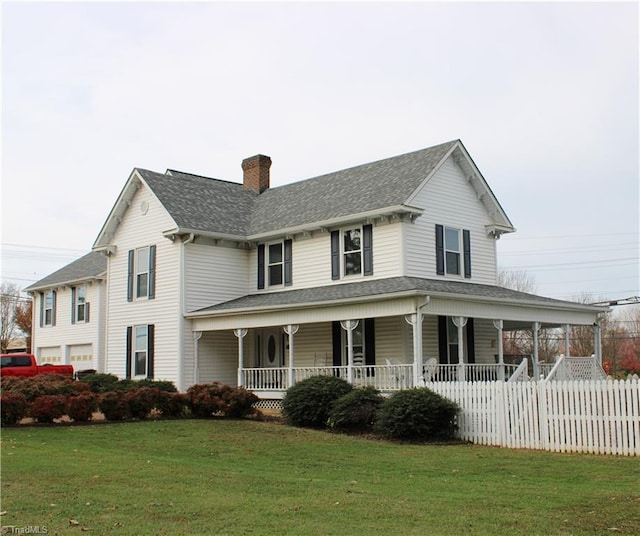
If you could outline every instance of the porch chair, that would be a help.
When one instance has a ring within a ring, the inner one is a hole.
[[[438,368],[438,361],[435,357],[431,357],[425,362],[423,366],[423,374],[422,379],[425,384],[428,382],[433,380]]]

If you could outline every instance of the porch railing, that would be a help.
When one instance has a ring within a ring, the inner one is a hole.
[[[353,366],[351,383],[356,387],[371,386],[384,392],[405,389],[431,382],[447,382],[464,381],[468,382],[491,381],[511,381],[523,371],[523,365],[506,364],[502,366],[495,364],[465,364],[439,365],[423,376],[414,380],[413,364],[397,363],[397,364]],[[260,391],[286,391],[290,386],[290,369],[286,367],[278,368],[246,368],[242,369],[243,386],[249,390]],[[296,383],[313,376],[337,376],[349,381],[349,370],[347,366],[309,366],[307,367],[293,367],[293,382]],[[524,367],[526,379],[526,361]]]

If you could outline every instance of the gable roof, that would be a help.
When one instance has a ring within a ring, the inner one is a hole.
[[[267,189],[261,194],[244,188],[242,184],[204,177],[169,169],[163,174],[136,167],[96,241],[94,248],[107,246],[112,235],[140,182],[145,182],[176,223],[176,229],[165,230],[167,234],[203,233],[240,240],[254,240],[266,237],[323,228],[371,217],[389,216],[393,213],[419,214],[423,211],[410,203],[418,190],[439,168],[448,157],[453,155],[486,206],[496,228],[503,232],[512,232],[514,228],[486,182],[477,169],[460,140],[454,140],[442,144],[277,187]]]
[[[107,266],[107,259],[105,255],[100,252],[93,251],[87,254],[24,289],[25,291],[30,292],[42,289],[48,288],[91,280],[102,279],[106,276]]]

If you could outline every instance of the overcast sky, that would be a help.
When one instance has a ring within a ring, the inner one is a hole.
[[[461,138],[518,231],[499,241],[499,265],[509,269],[527,269],[541,295],[569,299],[587,293],[596,300],[639,296],[639,18],[637,2],[570,3],[363,3],[216,3],[18,3],[2,2],[2,279],[24,287],[88,252],[134,166],[162,172],[169,168],[241,182],[241,159],[259,153],[272,156],[271,185],[275,186]]]

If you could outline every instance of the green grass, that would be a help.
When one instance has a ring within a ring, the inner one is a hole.
[[[46,526],[49,534],[132,535],[242,534],[339,535],[521,535],[640,534],[640,463],[639,459],[512,450],[466,445],[410,445],[371,440],[254,421],[187,420],[77,426],[17,427],[2,430],[2,526]],[[69,526],[69,519],[78,520],[79,526]]]

